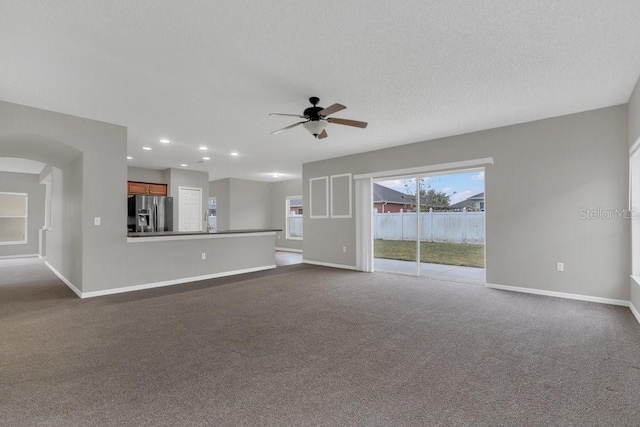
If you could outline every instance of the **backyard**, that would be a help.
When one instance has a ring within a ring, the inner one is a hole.
[[[420,248],[421,254],[421,262],[439,264],[484,268],[484,245],[480,244],[455,243],[441,242],[421,242]],[[416,258],[416,241],[388,240],[375,239],[374,242],[374,258],[380,258],[402,260],[415,262]]]

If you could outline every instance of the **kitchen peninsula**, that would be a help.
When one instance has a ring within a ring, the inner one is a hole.
[[[273,236],[277,232],[282,231],[282,229],[243,229],[241,230],[215,230],[207,232],[198,231],[196,232],[176,232],[172,231],[152,232],[129,232],[127,235],[127,242],[141,242],[175,240],[186,240],[194,238],[228,237],[229,235],[240,234],[247,234],[268,233]]]
[[[154,232],[126,233],[127,249],[123,256],[123,266],[128,272],[128,286],[118,288],[78,293],[82,298],[154,288],[247,273],[275,268],[275,234],[280,229],[249,229],[206,232]]]

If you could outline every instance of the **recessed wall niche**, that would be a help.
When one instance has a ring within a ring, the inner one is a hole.
[[[310,178],[309,182],[310,200],[310,218],[312,219],[329,218],[329,178],[325,175],[324,177]]]
[[[333,175],[330,178],[331,218],[352,218],[352,175],[348,172],[347,174]]]

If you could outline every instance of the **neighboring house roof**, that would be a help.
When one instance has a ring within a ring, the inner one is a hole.
[[[457,203],[449,206],[450,209],[461,209],[472,206],[474,205],[476,201],[483,201],[484,199],[484,192],[482,192],[467,198],[467,199]]]
[[[413,196],[405,194],[396,190],[386,187],[376,183],[373,183],[373,203],[382,202],[401,204],[405,204],[413,202]]]
[[[462,209],[467,208],[474,205],[474,201],[472,201],[468,199],[465,200],[449,206],[449,208],[454,210],[458,209]]]
[[[415,204],[415,196],[403,193],[399,191],[374,183],[373,190],[373,202],[378,203],[383,202],[395,204]],[[447,206],[441,203],[436,203],[432,200],[428,200],[429,196],[423,196],[420,204],[431,206],[435,208],[446,208]]]

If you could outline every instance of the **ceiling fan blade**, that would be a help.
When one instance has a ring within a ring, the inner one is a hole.
[[[358,121],[345,119],[337,118],[327,118],[326,120],[330,123],[331,123],[350,126],[362,128],[366,128],[368,124],[367,122]]]
[[[319,135],[318,133],[317,139],[323,139],[327,137],[328,135],[326,131],[326,129],[323,129],[321,133]]]
[[[318,115],[323,116],[327,116],[329,115],[345,109],[347,108],[346,106],[336,103],[318,112]]]
[[[297,123],[296,123],[280,129],[275,131],[271,132],[271,134],[276,134],[292,128],[302,124],[306,123],[306,121],[302,121]]]
[[[274,113],[269,113],[269,116],[288,116],[293,117],[304,118],[306,117],[298,114]]]

